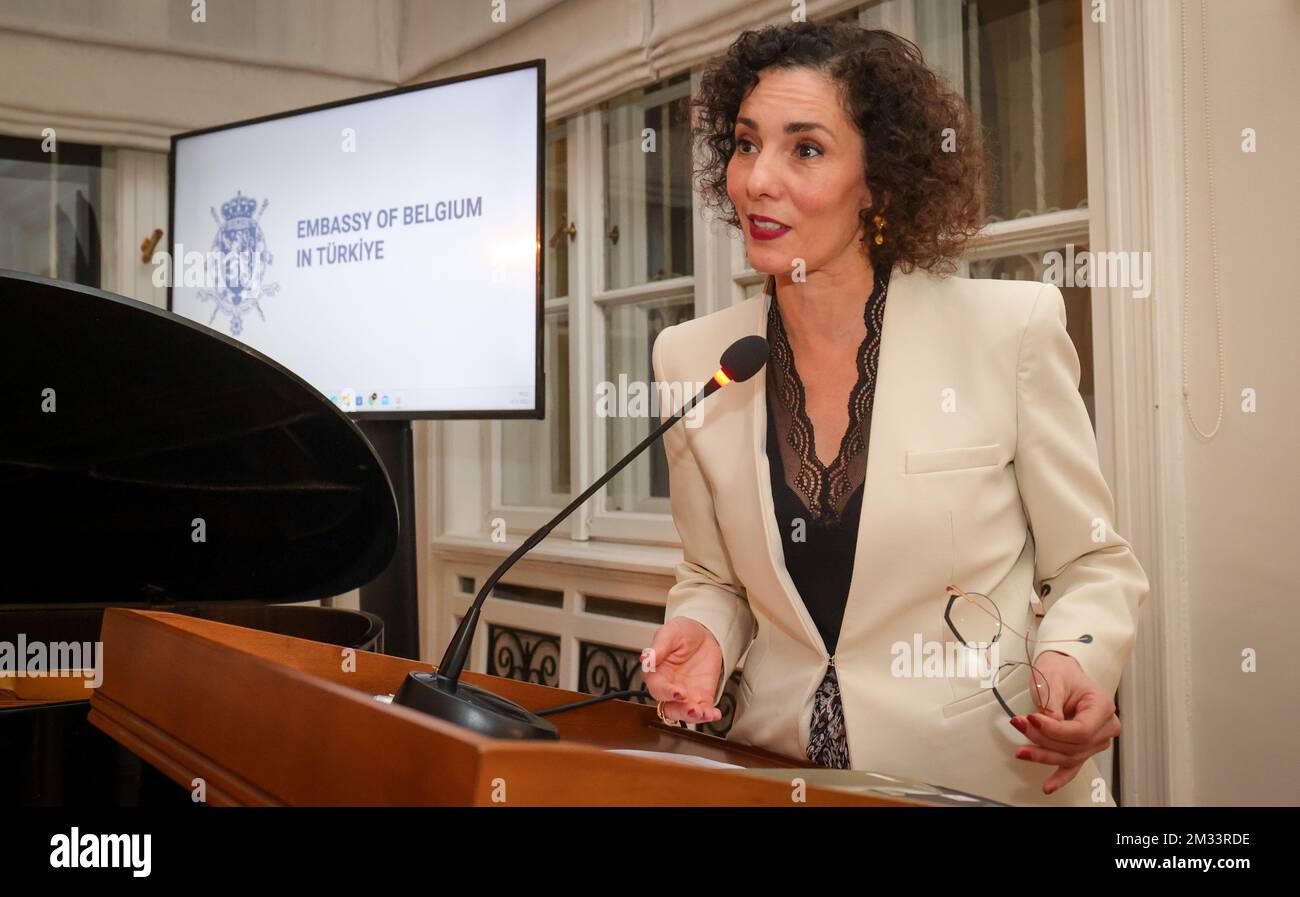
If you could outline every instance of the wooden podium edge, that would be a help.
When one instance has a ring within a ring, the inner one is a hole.
[[[285,806],[282,802],[253,785],[234,776],[209,758],[183,747],[178,741],[110,699],[101,698],[94,701],[88,718],[89,722],[152,765],[177,784],[188,789],[194,788],[194,778],[203,778],[205,803],[214,806]]]
[[[105,661],[104,680],[91,699],[90,722],[189,790],[195,777],[205,780],[209,804],[222,805],[738,806],[792,806],[791,785],[758,775],[622,754],[583,741],[577,717],[598,718],[585,710],[563,715],[566,741],[518,742],[486,738],[407,708],[376,702],[370,694],[394,691],[407,670],[432,670],[430,664],[356,651],[357,662],[367,673],[347,678],[335,669],[340,647],[162,612],[114,608],[105,613],[103,635]],[[913,804],[808,784],[806,805],[905,806]],[[597,705],[605,721],[617,719],[622,727],[643,720],[650,709],[638,704]],[[471,678],[510,688],[544,689],[539,686],[475,674]],[[654,739],[675,738],[667,727],[638,726]],[[326,737],[314,743],[306,733],[332,723]],[[676,737],[673,747],[693,739]]]

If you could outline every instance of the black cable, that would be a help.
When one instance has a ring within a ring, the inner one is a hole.
[[[539,716],[547,716],[565,712],[596,704],[613,699],[623,699],[635,697],[643,697],[653,699],[648,690],[628,690],[612,692],[573,703],[554,707],[543,710],[533,711]]]

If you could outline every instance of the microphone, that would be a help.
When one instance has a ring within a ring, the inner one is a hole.
[[[487,690],[460,681],[483,605],[500,578],[521,558],[544,539],[554,528],[703,400],[729,384],[749,380],[767,364],[769,350],[767,339],[752,334],[733,343],[722,354],[717,371],[701,390],[672,415],[664,419],[649,435],[549,521],[526,539],[485,581],[452,638],[436,671],[432,673],[410,672],[392,701],[490,737],[521,739],[558,739],[558,732],[551,722]]]

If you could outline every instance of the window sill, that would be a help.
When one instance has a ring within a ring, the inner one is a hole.
[[[520,563],[545,563],[645,575],[676,577],[676,567],[683,558],[682,548],[602,541],[580,542],[561,537],[548,537],[530,551]],[[462,558],[473,555],[486,563],[499,564],[523,542],[525,537],[511,536],[502,543],[480,536],[445,535],[431,541],[434,555]]]

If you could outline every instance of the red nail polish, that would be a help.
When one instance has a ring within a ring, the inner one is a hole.
[[[1017,717],[1010,719],[1009,723],[1017,730],[1024,735],[1026,730],[1024,721]]]
[[[1036,715],[1030,715],[1028,718],[1029,722],[1037,729],[1041,729],[1042,725],[1041,723]]]

